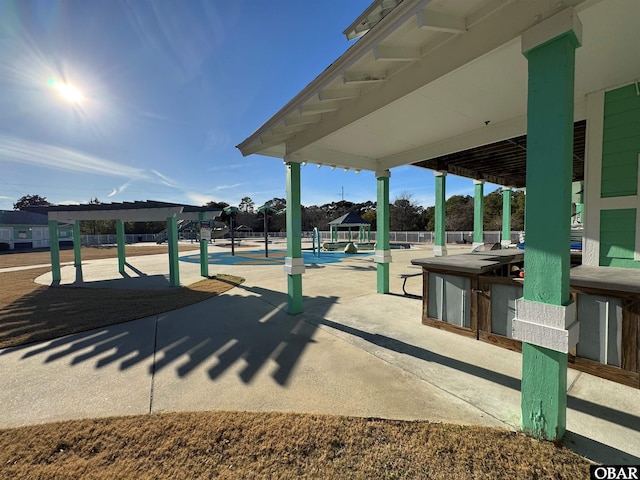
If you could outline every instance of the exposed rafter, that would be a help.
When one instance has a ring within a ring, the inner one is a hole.
[[[328,89],[320,91],[317,96],[320,102],[327,101],[342,100],[346,100],[356,98],[360,95],[360,89],[356,88],[345,88],[341,89]]]
[[[316,115],[297,116],[287,117],[285,120],[285,124],[289,126],[290,125],[299,125],[315,123],[319,122],[322,118],[320,114],[314,114]]]
[[[385,46],[379,45],[374,50],[374,59],[382,61],[413,61],[420,58],[420,50],[416,48]]]
[[[524,31],[540,21],[542,17],[553,14],[553,10],[546,3],[535,1],[520,1],[509,3],[486,17],[463,35],[455,35],[439,47],[411,63],[384,81],[368,90],[349,104],[349,108],[328,114],[312,129],[302,132],[290,141],[287,147],[291,152],[301,149],[390,104],[397,100],[483,56],[517,38]]]
[[[367,72],[353,71],[345,71],[343,75],[343,80],[345,84],[366,84],[383,82],[386,78],[385,75],[381,75]]]
[[[323,102],[319,103],[309,104],[302,105],[300,111],[301,115],[309,115],[314,114],[331,112],[339,109],[340,104],[336,101],[331,102]]]
[[[434,11],[426,9],[422,9],[417,12],[417,17],[418,27],[421,29],[445,32],[457,34],[465,32],[467,29],[465,18],[457,16]]]
[[[343,32],[349,41],[360,37],[365,34],[378,23],[403,0],[376,0]]]

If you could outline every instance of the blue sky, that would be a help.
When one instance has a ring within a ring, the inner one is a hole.
[[[260,156],[243,157],[234,146],[249,136],[351,45],[341,32],[370,4],[369,0],[280,1],[246,0],[131,1],[103,0],[54,1],[0,0],[0,209],[12,209],[12,203],[25,194],[40,194],[55,203],[84,203],[95,197],[103,201],[161,200],[200,205],[212,199],[236,205],[247,195],[258,205],[274,197],[285,197],[285,171],[281,160]],[[357,202],[375,199],[375,180],[372,172],[346,172],[308,165],[302,169],[302,204],[321,204],[342,199]],[[407,191],[422,206],[433,205],[434,180],[431,171],[407,167],[392,169],[391,199]],[[473,194],[472,180],[448,177],[447,194]],[[52,84],[59,86],[65,82],[79,88],[83,98],[78,104],[65,100]]]

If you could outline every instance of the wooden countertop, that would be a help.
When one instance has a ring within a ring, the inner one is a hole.
[[[524,250],[512,249],[505,249],[486,252],[475,252],[450,256],[413,259],[411,263],[427,269],[432,269],[475,274],[483,274],[494,270],[505,264],[524,261]]]
[[[411,260],[411,264],[434,270],[476,274],[480,275],[495,270],[501,266],[507,264],[524,261],[524,250],[510,249],[485,252],[475,252],[450,256],[427,258],[420,258]],[[570,269],[570,282],[571,286],[640,294],[640,269],[590,266],[581,265]]]
[[[624,292],[640,293],[640,269],[628,268],[602,267],[580,265],[570,270],[570,282],[571,286],[592,288],[606,290],[612,290]]]

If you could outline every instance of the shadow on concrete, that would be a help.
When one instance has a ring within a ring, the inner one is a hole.
[[[360,338],[377,346],[410,356],[428,362],[433,362],[465,373],[475,377],[490,381],[511,389],[520,391],[521,383],[520,379],[506,375],[475,365],[427,350],[387,336],[372,333],[331,321],[325,318],[309,320]],[[640,432],[640,417],[586,400],[567,395],[567,403],[569,408]]]
[[[242,368],[238,375],[243,383],[250,383],[258,372],[271,360],[278,365],[271,377],[280,385],[286,385],[295,366],[308,344],[312,342],[317,326],[306,321],[303,315],[291,315],[286,312],[287,295],[253,286],[250,295],[224,295],[155,317],[121,324],[57,339],[43,344],[13,348],[24,350],[23,358],[42,356],[44,364],[65,360],[64,368],[92,361],[98,369],[117,363],[120,370],[125,370],[145,361],[152,361],[149,371],[150,376],[172,366],[179,377],[184,377],[200,366],[212,364],[206,372],[213,381],[224,374],[234,365],[241,364]],[[321,314],[325,314],[338,297],[323,298]],[[276,306],[272,305],[273,299],[280,300]]]
[[[640,465],[640,458],[610,446],[583,436],[573,432],[567,431],[563,440],[563,444],[576,453],[601,464],[616,465]]]

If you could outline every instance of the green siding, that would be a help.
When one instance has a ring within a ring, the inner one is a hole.
[[[605,98],[601,190],[601,198],[638,195],[638,155],[640,151],[640,96],[637,95],[635,85],[630,85],[606,93]]]
[[[636,240],[635,236],[637,213],[637,209],[619,209],[615,210],[602,210],[600,221],[600,265],[605,266],[635,268],[640,268],[640,262],[634,260],[634,253]]]

